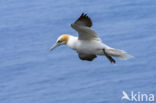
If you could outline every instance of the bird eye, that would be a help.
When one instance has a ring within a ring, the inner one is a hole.
[[[58,39],[57,43],[61,43],[63,41],[59,40]]]

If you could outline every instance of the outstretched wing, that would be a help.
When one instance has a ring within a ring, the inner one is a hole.
[[[88,55],[90,54],[85,54],[79,53],[78,55],[81,60],[84,60],[91,61],[98,56],[95,55],[93,54]]]
[[[72,24],[71,23],[71,27],[77,31],[79,35],[79,37],[78,35],[79,40],[87,40],[98,39],[99,40],[97,36],[97,33],[89,27],[93,26],[92,25],[92,22],[90,18],[90,17],[87,16],[87,14],[82,13],[80,17]]]
[[[87,14],[82,13],[80,17],[74,22],[74,24],[81,25],[85,26],[90,27],[92,26],[92,22],[90,18],[90,17],[87,16]]]

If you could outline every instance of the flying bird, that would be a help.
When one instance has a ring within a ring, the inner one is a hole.
[[[57,47],[61,45],[66,45],[70,48],[74,50],[78,53],[79,58],[82,60],[92,61],[94,59],[98,56],[105,56],[111,63],[115,63],[116,62],[114,58],[112,57],[115,57],[119,59],[125,60],[131,58],[132,56],[125,52],[125,51],[117,49],[112,48],[107,45],[103,43],[102,43],[101,39],[100,39],[95,31],[91,29],[92,24],[93,25],[91,20],[89,16],[87,16],[87,14],[82,13],[80,17],[73,23],[71,25],[72,28],[78,32],[78,37],[73,36],[68,34],[64,34],[59,37],[58,38],[56,42],[51,48],[50,50],[54,50]]]

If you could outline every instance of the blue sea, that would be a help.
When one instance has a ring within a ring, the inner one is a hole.
[[[132,103],[132,101],[122,100],[123,92],[124,91],[130,96],[131,92],[139,93],[154,94],[156,99],[156,42],[156,0],[88,0],[23,0],[1,0],[0,3],[0,103]],[[60,46],[51,52],[49,49],[60,35],[66,33],[77,36],[77,32],[73,30],[70,26],[81,14],[82,12],[87,13],[91,18],[93,22],[93,28],[98,34],[104,43],[114,48],[122,49],[134,56],[134,58],[124,61],[116,59],[116,64],[111,64],[104,56],[100,56],[91,62],[80,60],[76,52],[65,46]],[[152,103],[156,103],[155,99]],[[147,101],[141,101],[143,102],[147,103]],[[134,102],[138,103],[140,102],[134,101]]]

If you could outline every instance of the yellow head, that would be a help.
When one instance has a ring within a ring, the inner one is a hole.
[[[65,34],[63,35],[61,35],[57,40],[57,42],[62,42],[60,43],[66,44],[68,42],[69,36],[70,35]]]
[[[65,34],[61,35],[57,40],[56,43],[52,46],[50,50],[52,50],[61,45],[67,44],[67,43],[69,39],[69,35]]]

